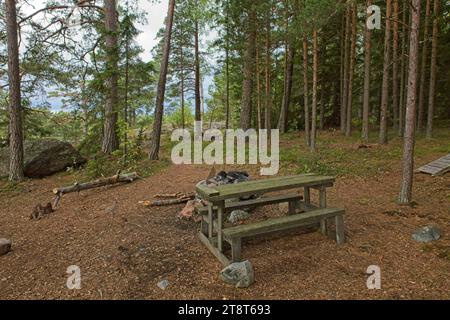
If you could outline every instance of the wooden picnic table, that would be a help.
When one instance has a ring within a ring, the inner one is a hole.
[[[247,237],[278,231],[286,230],[301,226],[320,223],[320,230],[323,234],[327,234],[327,221],[331,218],[335,218],[336,232],[336,241],[340,244],[344,242],[343,219],[344,210],[327,208],[326,199],[326,189],[333,186],[336,177],[307,174],[303,175],[286,176],[248,181],[240,183],[215,186],[198,185],[196,191],[207,204],[207,209],[203,210],[202,225],[199,235],[200,239],[209,250],[225,265],[235,262],[240,261],[241,239]],[[262,206],[282,202],[289,202],[289,215],[284,217],[271,219],[266,221],[226,228],[223,225],[224,217],[226,213],[236,209]],[[236,199],[251,196],[301,188],[303,189],[303,200],[299,193],[270,197],[265,197],[237,202]],[[317,206],[311,203],[311,188],[319,191],[319,202]],[[224,253],[223,246],[224,240],[231,244],[231,261]],[[300,208],[303,213],[296,213]]]

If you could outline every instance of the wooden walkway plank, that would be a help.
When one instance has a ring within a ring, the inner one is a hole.
[[[430,174],[433,176],[437,176],[442,175],[450,171],[450,154],[447,155],[441,158],[431,162],[417,169],[416,172],[420,172]]]

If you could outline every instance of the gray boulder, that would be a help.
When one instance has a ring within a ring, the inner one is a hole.
[[[0,256],[7,254],[11,249],[11,241],[7,239],[3,238],[0,238]]]
[[[426,226],[421,228],[417,230],[413,233],[412,237],[415,241],[425,243],[433,241],[440,239],[441,235],[441,231],[435,226]]]
[[[74,147],[70,143],[61,141],[54,139],[47,139],[43,140],[27,141],[24,144],[24,175],[31,178],[39,178],[51,175],[64,170],[69,167],[73,166],[77,166],[86,162],[86,161]],[[0,177],[5,177],[9,175],[9,148],[4,148],[0,150]]]
[[[236,286],[236,288],[245,288],[250,286],[254,281],[254,271],[251,262],[247,260],[242,262],[233,263],[229,265],[222,270],[220,274],[221,279],[227,283],[232,284]]]
[[[233,224],[246,219],[249,217],[249,213],[245,211],[241,210],[235,210],[231,212],[228,218],[228,221]]]

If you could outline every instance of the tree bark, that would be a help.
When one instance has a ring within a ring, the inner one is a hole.
[[[364,62],[364,78],[363,101],[363,111],[362,134],[362,140],[367,143],[369,140],[369,127],[370,95],[370,82],[371,60],[371,30],[365,24],[365,30],[364,49],[365,53]],[[371,6],[371,0],[367,0],[367,7]],[[367,18],[371,15],[367,14]]]
[[[265,129],[270,130],[272,126],[271,123],[272,101],[271,92],[271,45],[270,28],[271,8],[269,10],[266,21],[266,41],[265,74],[265,92],[266,97],[265,116]]]
[[[341,132],[344,133],[346,132],[346,118],[347,110],[346,110],[348,102],[348,89],[349,81],[348,77],[349,73],[349,67],[350,43],[349,45],[350,39],[350,32],[351,10],[348,4],[346,11],[346,15],[345,40],[344,49],[345,47],[344,60],[344,72],[343,79],[344,83],[343,88],[343,94],[341,108],[340,118],[340,122]]]
[[[398,17],[398,11],[399,9],[398,0],[394,0],[393,3],[393,50],[392,73],[392,97],[393,119],[393,125],[394,131],[398,132],[398,127],[399,125],[398,120],[399,116],[399,112],[398,105],[399,107],[398,94],[398,42],[399,36],[398,32],[399,28]]]
[[[152,138],[149,156],[150,160],[157,160],[159,156],[160,143],[162,122],[164,109],[164,100],[166,85],[167,74],[168,64],[171,42],[172,31],[174,11],[175,7],[175,0],[170,0],[168,7],[168,12],[166,20],[166,26],[164,40],[163,54],[161,63],[159,80],[158,85],[155,108],[155,114],[153,127]]]
[[[294,60],[295,50],[293,46],[289,44],[287,49],[286,70],[286,75],[284,92],[282,102],[282,108],[280,113],[279,124],[279,128],[282,133],[284,133],[287,131],[288,119],[288,115],[291,95],[292,87],[292,80],[294,64]]]
[[[200,84],[200,70],[199,37],[199,25],[198,18],[195,18],[195,36],[194,34],[195,48],[195,121],[201,121],[202,119],[201,101]]]
[[[17,23],[16,0],[5,0],[5,6],[7,37],[8,64],[9,98],[9,148],[10,152],[9,173],[9,181],[18,181],[22,180],[24,176],[23,169],[23,136],[22,119],[23,113],[21,103],[21,96],[19,62],[18,33]]]
[[[225,107],[226,109],[226,129],[229,129],[230,113],[230,79],[229,74],[230,76],[230,72],[229,65],[230,67],[229,58],[229,52],[230,48],[229,43],[229,0],[227,0],[226,5],[226,22],[225,20],[226,28],[225,26],[226,32],[226,45],[225,43],[226,58],[225,56],[226,62],[226,103]]]
[[[340,96],[339,94],[340,101],[339,112],[334,115],[337,116],[336,123],[341,123],[341,113],[343,103],[344,89],[344,76],[345,46],[346,24],[346,18],[345,14],[342,14],[341,28],[340,37],[340,76],[339,80],[340,84]]]
[[[402,165],[403,165],[402,174],[401,189],[399,199],[400,204],[410,204],[412,199],[413,170],[414,164],[415,129],[416,115],[416,100],[417,78],[419,47],[420,8],[421,0],[411,0],[412,10],[412,14],[410,34],[409,62],[408,75],[407,105],[405,123],[405,130],[404,145]]]
[[[426,72],[428,49],[428,41],[429,43],[428,34],[428,30],[431,2],[430,0],[426,0],[425,12],[424,29],[422,51],[422,57],[420,71],[419,97],[418,106],[418,115],[417,126],[419,131],[423,130],[424,124],[424,108],[425,92]]]
[[[380,123],[379,144],[387,144],[388,142],[387,122],[388,118],[388,111],[389,89],[389,77],[390,55],[390,46],[391,24],[391,0],[386,0],[386,14],[385,33],[384,54],[383,71],[382,90],[380,119]]]
[[[123,119],[125,124],[124,141],[124,154],[126,158],[126,156],[128,152],[128,136],[129,120],[128,116],[129,111],[128,102],[129,80],[129,54],[130,40],[127,33],[126,37],[125,38],[125,83],[124,98],[124,102]]]
[[[434,0],[434,11],[433,26],[432,45],[430,73],[429,101],[428,110],[427,121],[426,138],[431,140],[433,132],[433,121],[434,113],[435,97],[436,75],[437,53],[437,49],[439,26],[440,2],[440,0]]]
[[[259,68],[260,60],[260,52],[258,44],[258,32],[256,35],[256,58],[255,56],[256,62],[255,61],[256,67],[256,75],[257,105],[257,125],[258,129],[262,129],[262,122],[263,124],[261,105],[261,87],[260,66]]]
[[[255,61],[256,31],[256,11],[253,3],[248,14],[248,32],[245,55],[244,56],[243,77],[242,94],[240,116],[240,127],[244,130],[248,130],[251,126],[252,93],[253,83],[254,68],[253,70]]]
[[[182,128],[185,129],[185,82],[184,67],[185,69],[184,62],[184,54],[183,45],[180,45],[180,73],[180,85],[181,105],[181,114]]]
[[[354,72],[356,61],[356,42],[357,14],[356,5],[353,4],[351,10],[351,45],[350,58],[349,73],[348,90],[348,94],[346,112],[346,121],[345,132],[346,136],[351,136],[352,122],[352,115],[353,93],[353,86]]]
[[[311,132],[311,143],[310,148],[312,152],[316,152],[316,138],[317,116],[317,85],[318,63],[318,42],[317,29],[314,25],[313,34],[313,78],[312,99]]]
[[[108,77],[106,85],[108,91],[106,99],[103,140],[102,147],[102,151],[106,154],[110,154],[118,148],[117,127],[118,105],[118,62],[119,58],[117,34],[118,30],[118,19],[116,5],[116,0],[104,0],[105,22],[105,28],[106,66]]]
[[[407,14],[408,8],[406,0],[403,0],[402,26],[402,37],[401,44],[402,48],[401,57],[401,71],[400,88],[399,93],[400,91],[399,106],[399,121],[398,136],[403,138],[404,129],[404,125],[405,111],[404,113],[405,106],[404,102],[405,96],[406,68],[406,42],[407,26],[406,28],[407,20]]]
[[[308,91],[308,41],[306,35],[303,38],[303,73],[304,95],[304,114],[305,126],[304,124],[305,130],[305,138],[307,146],[311,146],[310,117],[308,99],[309,92]]]

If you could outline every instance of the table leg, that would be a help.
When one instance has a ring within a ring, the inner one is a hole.
[[[208,205],[208,237],[209,241],[212,241],[213,235],[213,206],[210,202]]]
[[[225,206],[225,202],[223,201],[222,201],[217,205],[218,208],[217,213],[217,241],[218,239],[217,246],[219,252],[223,252],[223,237],[222,233],[223,219],[224,210]]]
[[[326,208],[326,189],[323,185],[319,190],[319,207],[322,208]],[[327,235],[327,219],[322,219],[320,222],[320,232],[325,235]]]
[[[304,201],[306,205],[310,205],[310,187],[304,187]]]

